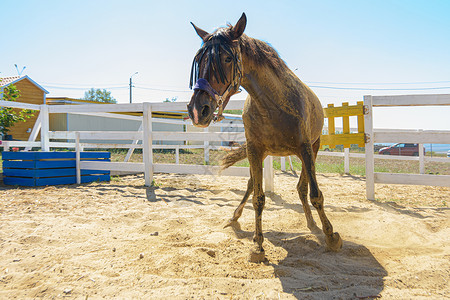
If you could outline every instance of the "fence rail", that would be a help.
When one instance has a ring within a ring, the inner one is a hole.
[[[375,107],[381,107],[404,106],[446,106],[450,105],[449,100],[450,94],[419,94],[417,95],[392,95],[384,96],[366,96],[368,97],[372,97],[372,105]]]
[[[424,144],[428,143],[437,144],[450,144],[450,138],[449,131],[442,131],[420,130],[415,131],[413,130],[404,130],[395,132],[385,131],[378,131],[373,132],[373,137],[374,143],[396,143],[400,141],[403,143],[415,143]]]
[[[394,130],[380,130],[374,131],[373,126],[373,107],[419,106],[431,106],[450,105],[450,95],[411,95],[389,96],[369,96],[364,96],[365,113],[364,117],[365,121],[365,131],[368,136],[365,149],[366,169],[366,195],[368,199],[375,200],[375,183],[403,184],[418,185],[445,186],[450,186],[450,175],[407,174],[378,173],[374,171],[374,143],[396,143],[400,142],[409,143],[420,143],[419,153],[420,173],[424,173],[424,164],[423,143],[450,143],[450,131],[430,131],[418,130],[414,131]]]

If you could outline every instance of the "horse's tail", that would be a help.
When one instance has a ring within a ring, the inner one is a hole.
[[[237,162],[247,158],[247,143],[243,143],[239,148],[226,151],[229,152],[222,158],[221,163],[221,170],[223,170],[231,166]]]

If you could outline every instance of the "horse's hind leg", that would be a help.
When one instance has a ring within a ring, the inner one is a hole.
[[[319,190],[316,178],[315,167],[315,153],[313,153],[313,149],[310,143],[305,143],[300,147],[300,152],[302,160],[303,165],[306,169],[310,184],[310,196],[311,202],[318,212],[322,225],[323,231],[325,235],[327,245],[330,249],[334,251],[338,251],[342,246],[342,240],[340,236],[337,232],[333,234],[333,228],[331,223],[326,216],[323,206],[323,193]]]
[[[311,231],[312,232],[316,232],[321,230],[317,227],[317,226],[313,218],[307,197],[308,191],[308,179],[306,169],[305,167],[302,167],[301,176],[300,174],[300,179],[297,185],[297,189],[303,208],[306,218],[307,222],[307,226]]]
[[[253,179],[250,175],[250,178],[248,182],[247,189],[243,198],[241,202],[234,212],[233,217],[225,224],[224,228],[225,228],[232,225],[233,223],[237,221],[242,214],[243,209],[249,197],[253,191]]]

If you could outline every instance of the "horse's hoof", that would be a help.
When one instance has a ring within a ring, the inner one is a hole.
[[[333,233],[332,237],[327,236],[325,237],[326,243],[328,247],[330,250],[335,252],[339,251],[342,247],[343,243],[339,233],[335,232],[336,233]]]
[[[237,221],[235,221],[232,219],[229,220],[225,222],[224,221],[223,228],[226,228],[231,226]]]
[[[256,250],[251,250],[250,253],[249,257],[249,261],[253,263],[260,263],[265,261],[265,254],[264,250],[260,251]]]
[[[240,225],[238,221],[231,219],[227,221],[226,221],[223,226],[223,228],[231,227],[236,229],[240,229]]]

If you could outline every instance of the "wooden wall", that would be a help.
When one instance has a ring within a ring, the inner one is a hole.
[[[26,78],[25,78],[20,81],[14,84],[20,92],[20,96],[16,101],[33,104],[44,104],[44,91],[43,91]],[[26,133],[29,128],[32,130],[39,113],[37,110],[32,117],[26,120],[26,122],[18,122],[9,130],[8,134],[12,135],[13,139],[18,140],[28,140],[30,133]]]

